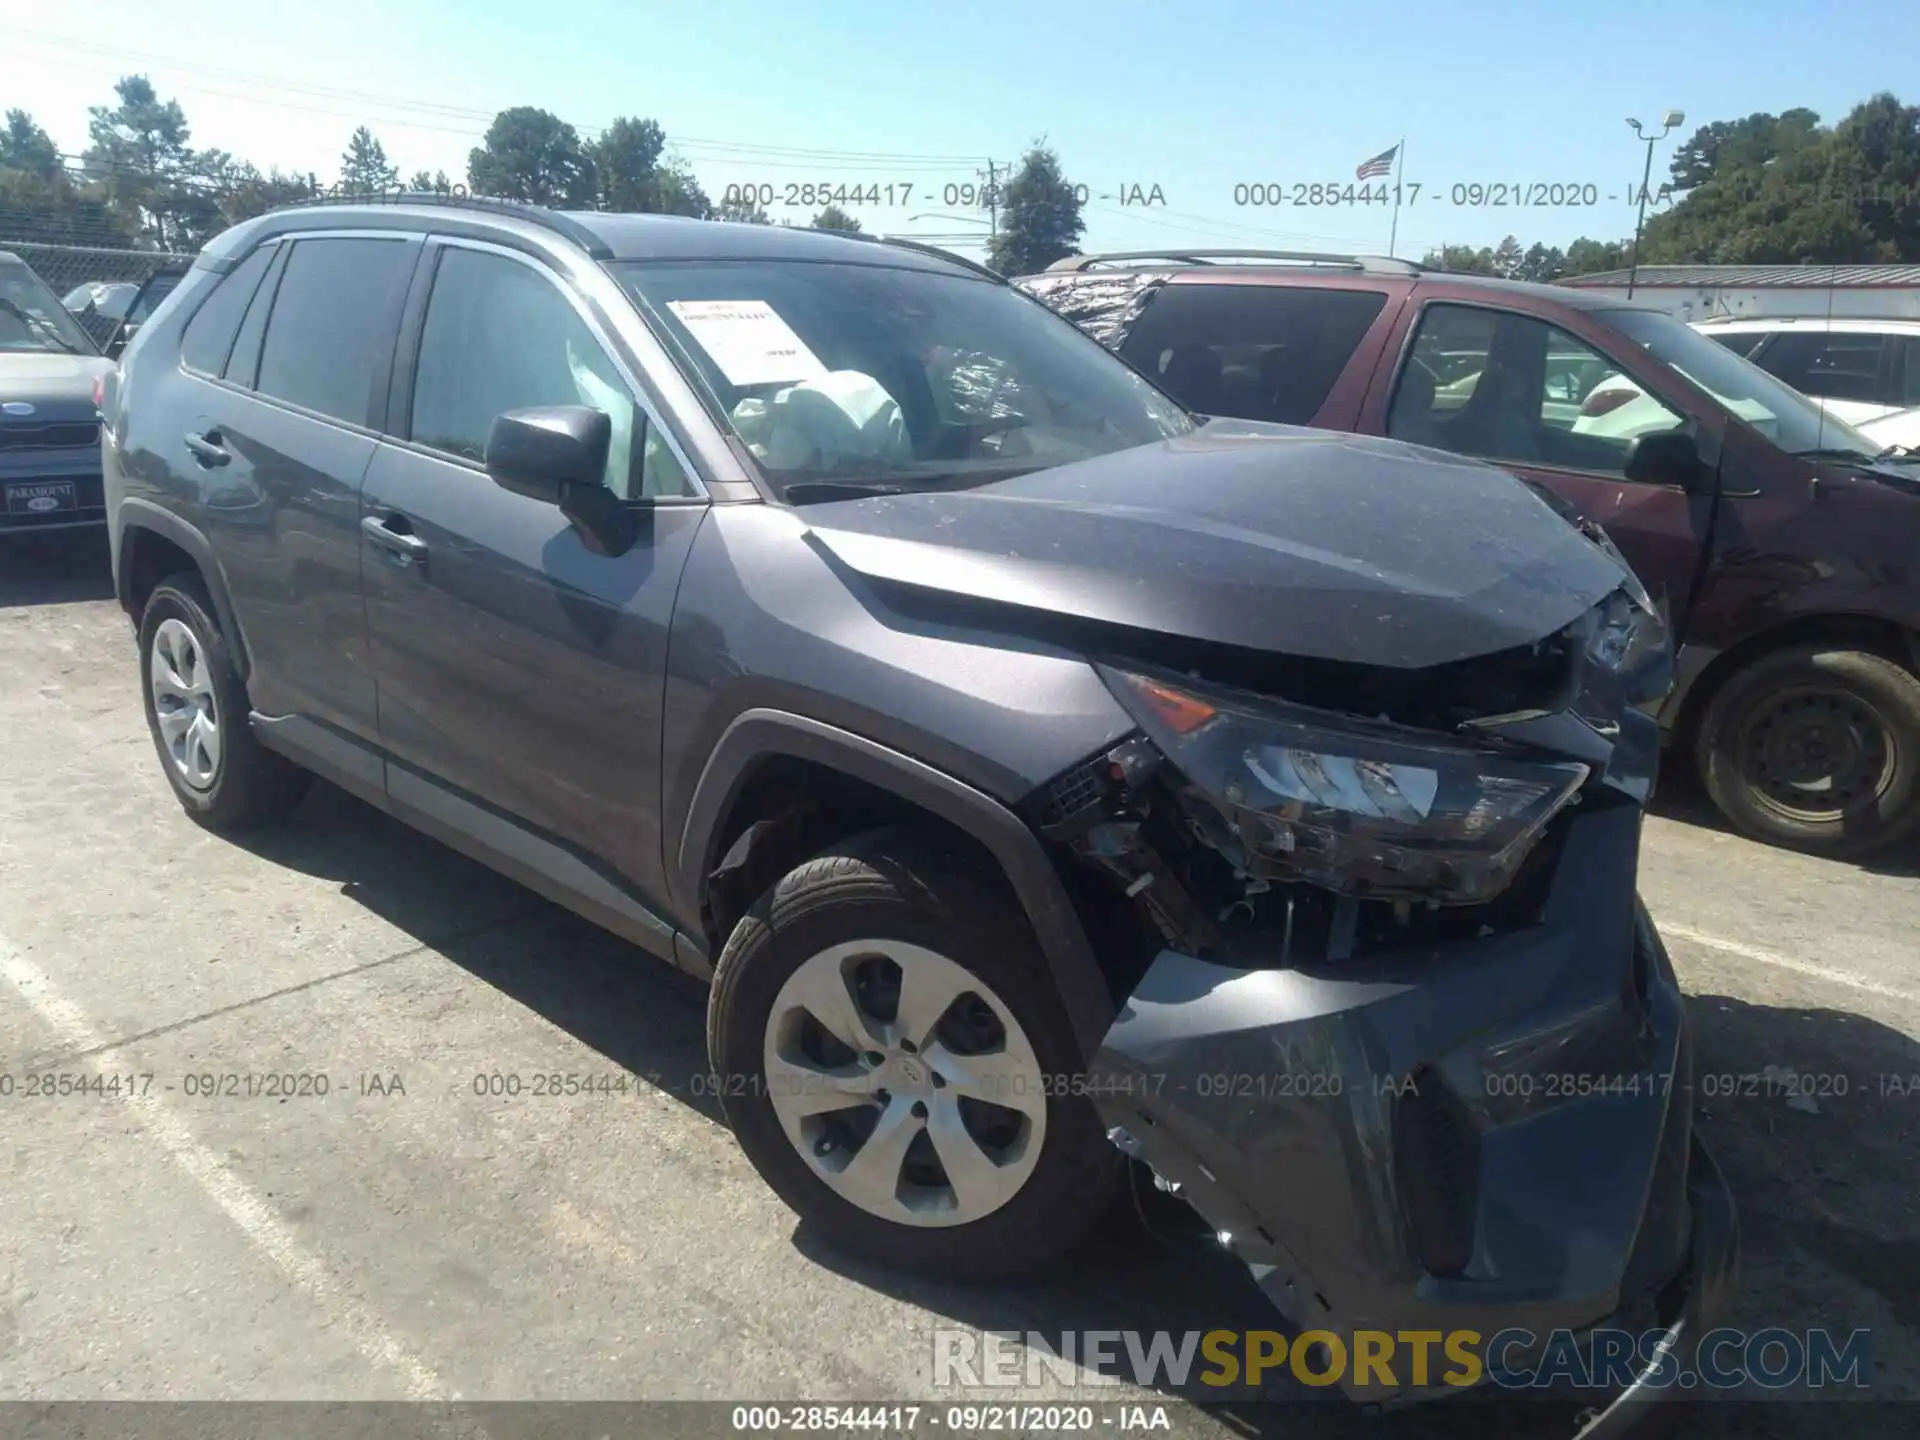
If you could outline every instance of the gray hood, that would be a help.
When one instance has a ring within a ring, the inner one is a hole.
[[[851,569],[871,579],[1028,609],[1296,657],[1414,670],[1528,644],[1569,624],[1623,581],[1623,569],[1518,479],[1490,465],[1392,441],[1300,428],[1216,420],[1191,435],[977,487],[858,498],[803,506],[818,541]]]

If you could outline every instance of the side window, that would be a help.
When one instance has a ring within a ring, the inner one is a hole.
[[[1120,353],[1151,376],[1187,408],[1198,413],[1299,425],[1311,423],[1386,301],[1384,291],[1311,285],[1293,287],[1232,284],[1177,284],[1165,286],[1140,317]]]
[[[285,264],[290,245],[276,245],[266,276],[251,301],[227,359],[224,378],[241,387],[251,389],[257,378],[260,354],[267,321]]]
[[[274,298],[261,351],[256,389],[262,393],[356,425],[368,422],[373,377],[384,345],[390,349],[400,281],[412,251],[404,239],[320,238],[294,241]]]
[[[1609,358],[1585,342],[1541,320],[1521,314],[1453,304],[1431,304],[1424,312],[1389,408],[1387,432],[1390,437],[1491,461],[1613,474],[1622,473],[1630,443],[1642,435],[1685,427],[1685,418],[1642,389]]]
[[[1716,343],[1742,357],[1752,358],[1759,346],[1767,340],[1770,332],[1762,331],[1732,332],[1708,330],[1703,332]]]
[[[1900,391],[1893,403],[1905,408],[1920,406],[1920,336],[1898,337],[1894,343],[1901,347],[1903,353],[1900,375]]]
[[[1792,331],[1782,334],[1755,361],[1767,371],[1807,396],[1872,403],[1882,403],[1881,364],[1886,336],[1872,333],[1822,333],[1811,331]]]
[[[270,243],[255,250],[239,266],[218,279],[189,322],[181,340],[181,359],[186,368],[209,376],[221,375],[245,310],[278,248]]]
[[[622,376],[589,326],[554,280],[516,259],[450,246],[440,256],[420,340],[408,439],[471,461],[482,461],[493,417],[507,410],[545,405],[586,405],[608,412],[614,430],[605,483],[623,499],[696,493],[668,447],[648,427]]]

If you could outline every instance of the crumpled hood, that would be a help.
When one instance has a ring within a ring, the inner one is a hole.
[[[1398,668],[1422,668],[1529,643],[1565,627],[1622,582],[1622,569],[1512,475],[1484,464],[1388,440],[1242,421],[1214,421],[1188,436],[969,489],[866,497],[802,507],[820,543],[860,575],[922,589],[1292,656]]]
[[[91,422],[97,418],[92,393],[93,380],[114,370],[114,362],[97,355],[0,352],[0,425],[40,425],[52,423]],[[31,414],[20,414],[6,406],[32,405]]]

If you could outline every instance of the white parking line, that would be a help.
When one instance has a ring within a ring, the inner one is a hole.
[[[127,1101],[149,1134],[245,1235],[248,1241],[287,1278],[307,1294],[370,1362],[398,1374],[408,1400],[445,1401],[458,1398],[428,1365],[412,1353],[373,1311],[347,1292],[321,1261],[309,1254],[272,1206],[237,1176],[215,1152],[200,1143],[155,1093],[134,1094]],[[12,984],[35,1013],[73,1050],[93,1053],[89,1062],[104,1078],[125,1065],[110,1053],[85,1013],[58,990],[49,977],[0,936],[0,977]]]
[[[1662,920],[1656,920],[1657,927],[1662,937],[1675,938],[1784,970],[1910,1004],[1920,1005],[1920,993],[1904,990],[1852,973],[1756,947]]]

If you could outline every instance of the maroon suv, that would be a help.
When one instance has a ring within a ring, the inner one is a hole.
[[[1691,748],[1712,799],[1737,828],[1762,839],[1827,853],[1858,856],[1901,840],[1920,822],[1920,463],[1841,424],[1797,392],[1665,313],[1563,288],[1436,272],[1405,261],[1278,252],[1192,252],[1073,257],[1017,283],[1098,337],[1194,412],[1381,435],[1486,459],[1542,484],[1608,531],[1668,613],[1681,647],[1678,681],[1661,714],[1669,738]]]

